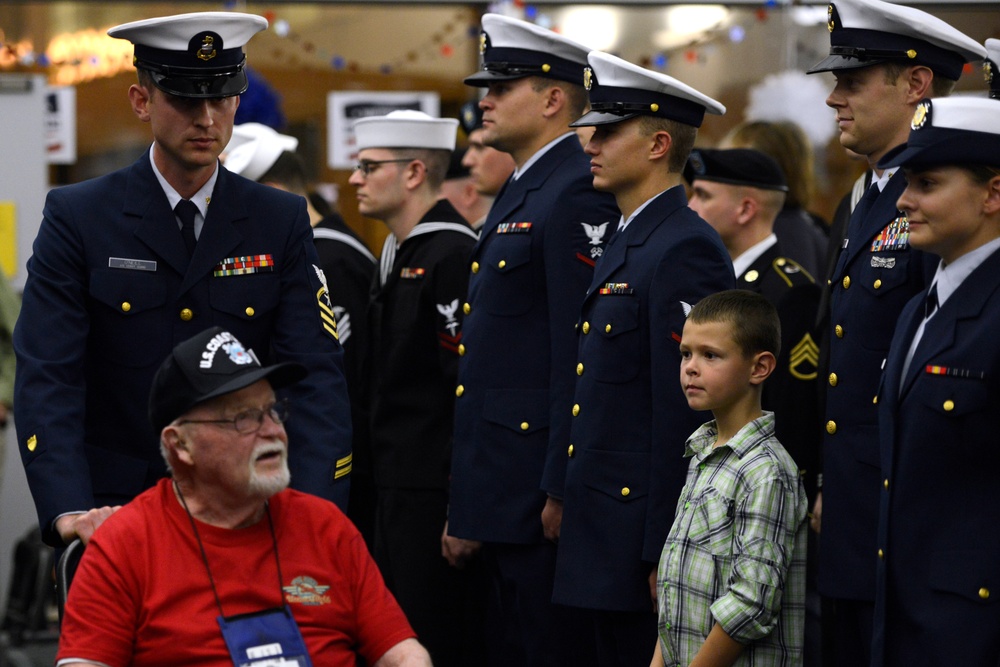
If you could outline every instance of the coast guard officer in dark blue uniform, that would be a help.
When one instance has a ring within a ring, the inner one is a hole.
[[[291,485],[346,505],[351,457],[349,408],[334,317],[318,263],[303,199],[230,174],[218,165],[218,156],[229,141],[240,93],[247,89],[243,44],[268,24],[261,16],[211,11],[146,20],[115,27],[108,34],[134,42],[139,81],[128,90],[136,117],[150,124],[155,142],[134,165],[103,177],[52,191],[47,198],[43,221],[29,262],[24,305],[16,330],[18,442],[45,541],[55,546],[78,535],[86,539],[105,516],[167,474],[145,410],[151,381],[159,363],[176,344],[216,324],[232,332],[266,364],[294,360],[310,368],[310,378],[288,392],[294,417],[289,421]]]
[[[611,196],[593,190],[586,154],[568,124],[582,114],[588,101],[582,83],[588,49],[548,30],[519,20],[488,14],[483,19],[483,70],[465,79],[467,84],[489,88],[483,100],[483,143],[512,155],[517,168],[497,197],[473,251],[458,383],[448,532],[443,537],[443,552],[456,563],[483,542],[484,560],[494,577],[496,623],[489,624],[488,662],[497,665],[586,665],[593,659],[567,609],[550,604],[556,546],[543,535],[543,509],[551,526],[560,512],[575,367],[575,323],[597,260],[620,215]]]
[[[554,601],[592,611],[599,666],[648,667],[651,646],[656,645],[655,569],[684,483],[687,464],[683,456],[685,439],[704,417],[690,409],[676,378],[680,364],[679,342],[687,312],[700,298],[735,286],[732,264],[718,233],[688,207],[681,174],[706,113],[723,114],[726,107],[679,81],[600,52],[590,52],[587,79],[592,110],[571,126],[596,128],[585,150],[590,157],[595,189],[614,194],[622,215],[615,233],[597,264],[579,316],[575,390],[570,438],[561,455],[567,462],[564,496],[565,505],[558,549]]]
[[[878,163],[882,168],[902,167],[908,185],[897,202],[909,221],[909,245],[941,257],[929,287],[906,304],[892,340],[878,396],[882,472],[878,529],[877,587],[872,667],[903,667],[1000,664],[1000,583],[996,577],[1000,554],[1000,489],[997,479],[1000,461],[996,416],[1000,398],[1000,348],[995,340],[1000,324],[1000,107],[995,99],[960,97],[923,101],[916,109],[908,142]]]
[[[912,296],[925,288],[933,265],[926,256],[908,247],[906,218],[895,205],[905,185],[894,169],[875,166],[888,151],[905,142],[915,107],[922,98],[948,95],[967,61],[979,60],[986,54],[982,46],[941,20],[916,9],[877,0],[836,0],[829,7],[831,54],[809,72],[831,71],[838,80],[826,103],[836,111],[841,145],[865,157],[874,171],[869,188],[852,213],[830,281],[830,319],[823,336],[828,358],[822,487],[814,508],[814,528],[821,527],[818,589],[835,606],[834,627],[827,626],[837,653],[836,665],[854,667],[868,663],[875,582],[875,543],[879,487],[878,428],[874,400],[882,364],[901,309]]]

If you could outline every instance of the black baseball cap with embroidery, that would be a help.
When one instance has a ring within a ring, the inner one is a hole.
[[[213,327],[202,332],[176,346],[160,366],[153,380],[148,409],[150,421],[157,433],[199,403],[240,390],[266,378],[275,390],[297,383],[309,373],[304,365],[295,362],[289,362],[263,367],[252,350],[245,348],[234,335],[220,327]]]
[[[175,96],[198,98],[218,98],[239,95],[248,88],[248,79],[244,70],[246,59],[243,47],[254,34],[267,28],[269,22],[261,16],[232,12],[197,12],[130,22],[110,29],[108,36],[131,41],[134,45],[133,65],[149,72],[156,87]]]

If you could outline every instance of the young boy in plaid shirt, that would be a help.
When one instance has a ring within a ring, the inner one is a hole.
[[[687,478],[658,567],[659,636],[651,666],[696,665],[792,666],[801,664],[804,628],[806,517],[807,499],[794,462],[774,436],[774,413],[761,411],[761,385],[775,368],[780,342],[780,327],[775,309],[762,296],[743,290],[731,290],[708,296],[693,307],[682,331],[680,381],[689,405],[696,410],[711,410],[715,419],[703,425],[687,440],[685,455],[691,457]]]

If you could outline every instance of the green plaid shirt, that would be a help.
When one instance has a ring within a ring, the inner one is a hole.
[[[687,441],[685,456],[692,457],[673,523],[662,552],[658,570],[659,635],[665,666],[689,665],[716,622],[745,649],[736,666],[801,666],[805,612],[806,496],[795,463],[774,436],[774,413],[767,413],[743,427],[731,441],[713,449],[717,434],[714,420],[700,427]]]

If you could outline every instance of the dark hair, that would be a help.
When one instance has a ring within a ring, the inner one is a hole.
[[[730,326],[733,339],[746,358],[761,352],[770,352],[777,357],[780,352],[781,339],[780,322],[775,307],[762,296],[747,290],[734,289],[716,293],[704,298],[693,307],[688,316],[688,320],[695,323],[721,322]]]
[[[451,151],[444,149],[414,148],[389,148],[390,153],[400,159],[410,158],[422,162],[426,173],[426,181],[432,189],[436,190],[440,188],[446,177],[451,157]]]
[[[307,182],[306,171],[303,159],[296,153],[285,150],[279,156],[271,167],[257,180],[262,183],[273,182],[281,185],[291,192],[305,196],[307,192]]]

